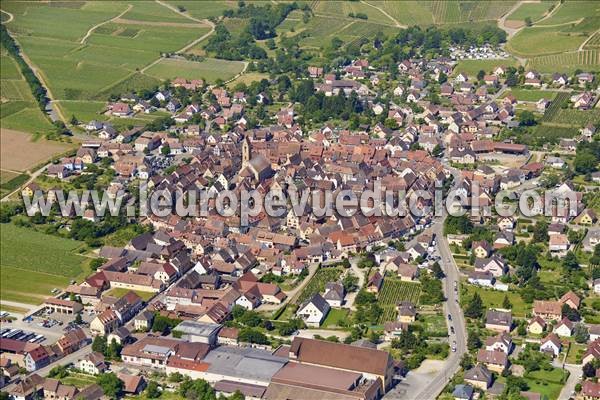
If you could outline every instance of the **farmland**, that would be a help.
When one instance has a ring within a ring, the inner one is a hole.
[[[554,72],[558,69],[563,72],[572,73],[578,69],[587,70],[591,69],[593,70],[600,67],[600,50],[581,50],[583,51],[569,52],[549,55],[530,58],[527,64],[528,68],[536,70],[542,73],[550,73]]]
[[[546,15],[553,3],[551,2],[541,2],[539,3],[524,3],[519,6],[516,10],[507,17],[507,20],[512,21],[519,21],[523,23],[526,18],[530,18],[534,23]]]
[[[559,31],[553,27],[544,28],[538,27],[526,28],[517,33],[509,42],[507,46],[508,50],[520,56],[526,57],[565,52],[577,50],[580,45],[586,40],[586,37],[574,32],[569,33]]]
[[[171,79],[179,76],[189,79],[197,79],[201,78],[213,84],[217,79],[228,80],[243,70],[244,66],[242,62],[213,59],[207,59],[201,62],[190,61],[182,59],[164,59],[147,70],[148,75],[161,79]]]
[[[1,159],[0,168],[17,171],[25,171],[55,156],[74,148],[73,144],[52,141],[41,138],[36,140],[31,134],[7,129],[2,129],[0,136],[1,150],[0,149]],[[26,151],[27,157],[22,156]]]
[[[133,77],[136,89],[154,85],[159,81],[152,78],[140,79],[138,71],[158,59],[161,53],[176,51],[210,31],[208,25],[193,21],[155,2],[137,2],[120,18],[110,21],[128,9],[127,4],[114,2],[85,2],[74,4],[74,7],[8,1],[1,6],[14,15],[14,19],[6,27],[12,32],[25,53],[39,70],[53,97],[58,100],[105,100],[113,87],[123,88]],[[28,126],[20,127],[11,125],[24,118],[21,114],[18,118],[3,118],[3,126],[34,132],[40,123],[34,117]],[[10,93],[16,93],[16,89],[3,83],[3,93],[6,86]],[[55,20],[68,20],[70,24],[56,24]],[[11,67],[7,71],[8,76],[15,76]],[[13,107],[13,111],[24,113]],[[103,24],[91,30],[96,24]],[[82,115],[90,114],[86,111]]]
[[[48,235],[9,224],[3,224],[0,230],[0,258],[1,289],[2,299],[27,303],[38,303],[45,297],[49,296],[52,289],[67,286],[71,279],[75,279],[87,272],[84,266],[87,262],[86,258],[76,253],[83,248],[84,243]]]
[[[382,289],[378,297],[378,304],[382,307],[383,311],[379,321],[382,323],[395,320],[397,315],[396,306],[398,302],[405,300],[417,304],[420,296],[421,288],[420,283],[414,283],[404,282],[394,278],[385,278]]]
[[[295,303],[300,304],[315,294],[324,292],[325,286],[328,282],[333,282],[338,281],[344,271],[344,269],[340,267],[321,267],[315,274],[308,283]]]
[[[0,70],[0,93],[2,105],[2,109],[0,113],[0,121],[3,128],[19,130],[32,132],[47,133],[53,130],[51,123],[39,108],[31,93],[29,86],[23,77],[14,59],[2,48],[0,55],[0,60],[2,67]]]
[[[25,171],[58,154],[60,154],[74,147],[73,144],[64,143],[40,139],[33,141],[33,135],[26,133],[2,128],[0,136],[0,153],[1,157],[0,167],[4,169],[18,171]],[[27,157],[22,156],[26,151]]]

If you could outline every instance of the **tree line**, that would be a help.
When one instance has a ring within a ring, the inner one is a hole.
[[[24,60],[21,55],[20,49],[4,25],[0,26],[0,41],[2,45],[17,63],[21,72],[29,86],[36,101],[41,110],[44,111],[48,101],[46,90],[28,65]]]

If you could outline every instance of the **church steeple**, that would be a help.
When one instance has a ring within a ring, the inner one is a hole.
[[[250,160],[251,156],[251,148],[249,140],[247,136],[245,136],[242,143],[242,169],[246,167],[248,164]]]

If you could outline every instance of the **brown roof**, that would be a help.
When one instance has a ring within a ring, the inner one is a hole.
[[[389,353],[383,351],[318,340],[295,337],[290,348],[290,358],[293,355],[301,362],[326,366],[343,369],[370,373],[378,375],[385,375],[392,362]]]
[[[560,302],[556,301],[551,301],[535,300],[533,309],[535,314],[544,314],[561,315],[562,311],[562,307]]]
[[[507,355],[503,352],[499,351],[480,349],[477,355],[477,361],[480,362],[492,364],[497,365],[506,365],[507,361]]]

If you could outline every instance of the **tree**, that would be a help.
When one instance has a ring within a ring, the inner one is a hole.
[[[472,332],[468,334],[467,346],[470,351],[472,351],[480,348],[482,344],[481,340],[477,332]]]
[[[522,126],[532,126],[536,124],[536,122],[535,115],[530,111],[523,111],[520,116],[519,119],[521,127]]]
[[[69,374],[69,370],[68,372],[67,366],[61,365],[54,367],[49,371],[48,375],[50,378],[54,378],[59,380],[64,378],[68,376]]]
[[[478,82],[479,81],[483,80],[483,79],[485,76],[485,71],[481,70],[479,70],[476,77],[477,77]]]
[[[526,17],[524,20],[526,26],[528,27],[532,26],[532,21],[531,17]]]
[[[117,399],[122,390],[123,386],[123,382],[118,378],[116,374],[111,372],[98,375],[96,382],[103,390],[105,395],[113,399]]]
[[[169,155],[171,150],[170,149],[169,145],[165,145],[161,147],[161,154],[165,156]]]
[[[75,317],[74,322],[79,325],[83,323],[83,321],[82,316],[80,311],[79,313],[77,313]]]
[[[547,222],[542,220],[535,225],[533,229],[533,242],[536,243],[543,243],[548,241],[549,239],[548,230],[548,226]]]
[[[571,308],[568,304],[563,304],[561,311],[562,311],[562,315],[571,321],[579,321],[581,317],[580,316],[579,312],[575,309]]]
[[[122,351],[122,345],[118,343],[114,338],[108,346],[106,350],[105,355],[108,359],[116,360],[120,359],[121,349]]]
[[[98,352],[103,354],[106,352],[107,346],[107,341],[105,337],[101,335],[99,335],[94,338],[92,345],[92,351]]]
[[[473,359],[471,355],[467,352],[463,355],[463,356],[460,363],[461,368],[466,371],[467,370],[473,367]]]
[[[153,380],[150,380],[145,390],[146,394],[146,397],[150,399],[154,399],[160,397],[162,393],[157,382]]]
[[[575,325],[573,335],[577,343],[584,343],[588,342],[589,334],[588,330],[584,324],[579,323]]]
[[[353,274],[349,272],[348,272],[346,276],[343,278],[342,283],[346,292],[353,292],[357,290],[358,288],[358,284],[359,280],[358,277]]]
[[[594,365],[590,362],[589,362],[585,364],[582,369],[583,371],[583,376],[586,378],[591,378],[595,377],[596,371],[596,369]]]
[[[446,276],[441,268],[440,264],[436,261],[432,266],[431,272],[432,270],[433,276],[437,279],[442,279]]]
[[[71,119],[70,120],[70,124],[73,125],[78,125],[79,123],[76,117],[74,116],[76,115],[72,115]]]
[[[464,315],[470,318],[480,318],[483,314],[483,303],[481,298],[479,294],[475,293],[464,311]]]
[[[563,268],[568,271],[572,271],[576,270],[580,268],[579,264],[575,255],[572,251],[568,251],[563,260],[562,264]]]
[[[511,309],[512,307],[512,305],[507,295],[505,294],[502,305],[504,309]]]
[[[189,379],[185,379],[180,385],[179,390],[179,394],[183,397],[187,399],[210,400],[215,400],[216,398],[214,390],[206,380],[200,379],[193,380]]]

